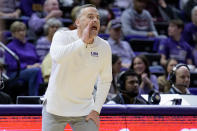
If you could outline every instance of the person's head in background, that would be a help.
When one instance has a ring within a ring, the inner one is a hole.
[[[170,80],[172,85],[173,85],[183,93],[181,94],[186,94],[187,90],[188,87],[189,89],[190,81],[190,71],[189,67],[185,64],[177,64],[173,69],[171,73],[171,75]]]
[[[137,56],[132,59],[132,63],[130,69],[132,69],[139,75],[143,75],[141,74],[145,73],[149,76],[147,77],[150,77],[149,64],[148,60],[147,59],[144,55],[139,55]]]
[[[193,24],[197,26],[197,6],[194,6],[191,12],[191,19]]]
[[[108,28],[110,37],[114,40],[119,43],[121,36],[121,21],[118,19],[115,19],[111,20],[108,24]]]
[[[112,74],[115,75],[119,74],[121,70],[121,66],[122,68],[121,63],[122,65],[120,57],[115,54],[112,54]]]
[[[133,7],[140,15],[144,9],[145,9],[147,0],[133,0]]]
[[[49,13],[54,10],[59,10],[59,5],[58,0],[46,0],[44,4],[44,11],[47,13]]]
[[[16,21],[12,23],[10,29],[11,32],[13,37],[19,40],[24,43],[25,43],[26,33],[26,29],[27,29],[26,25],[22,22],[18,21]]]
[[[181,34],[184,28],[184,24],[182,20],[177,19],[173,19],[175,20],[171,20],[169,23],[168,30],[168,36],[173,38],[174,40],[179,41],[181,37]]]
[[[52,18],[48,20],[47,21],[44,26],[44,32],[46,36],[47,36],[50,41],[52,41],[52,38],[55,32],[61,27],[62,27],[62,23],[59,19],[53,18]]]
[[[177,65],[178,63],[179,62],[175,59],[171,58],[169,59],[168,59],[166,64],[164,68],[165,72],[165,73],[166,79],[171,71],[172,71],[173,67]]]
[[[120,92],[130,97],[134,97],[138,96],[139,92],[139,84],[138,75],[133,70],[129,70],[127,71],[126,71],[121,75],[119,80],[121,81],[119,81],[120,87]]]

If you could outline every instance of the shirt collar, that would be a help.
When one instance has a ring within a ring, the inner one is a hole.
[[[180,94],[183,94],[180,90],[173,85],[172,84],[172,88],[177,92]],[[187,95],[191,94],[189,90],[188,89],[187,87],[186,89],[186,93]]]

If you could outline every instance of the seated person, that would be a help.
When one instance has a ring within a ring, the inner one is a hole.
[[[149,67],[149,63],[147,59],[144,55],[139,55],[135,57],[132,61],[132,63],[130,69],[134,70],[139,76],[140,86],[139,91],[140,89],[140,94],[147,94],[154,90],[155,91],[159,92],[159,87],[157,81],[157,77],[154,75],[150,73]]]
[[[121,61],[120,57],[115,54],[112,54],[112,77],[113,77],[110,88],[107,98],[107,101],[111,99],[116,96],[119,92],[118,88],[117,87],[117,82],[118,76],[121,71],[121,67],[122,67],[121,65]]]
[[[193,60],[192,62],[193,57],[192,50],[191,46],[181,37],[181,33],[182,33],[184,27],[184,23],[180,20],[171,20],[168,27],[168,33],[169,37],[168,38],[161,41],[159,48],[159,52],[161,55],[161,59],[160,61],[161,65],[165,66],[167,59],[172,58],[176,59],[179,63],[185,63],[191,65],[193,65]]]
[[[121,38],[122,31],[121,30],[121,24],[120,20],[116,19],[114,19],[110,21],[108,25],[109,30],[109,34],[110,36],[108,40],[109,43],[111,47],[112,51],[112,53],[117,55],[121,58],[122,64],[123,67],[128,68],[129,68],[129,67],[131,63],[132,58],[136,56],[135,55],[132,49],[127,41],[123,41]]]
[[[58,0],[46,0],[44,4],[43,11],[44,12],[37,12],[32,14],[28,24],[29,24],[30,29],[34,31],[37,35],[40,34],[42,34],[43,30],[43,27],[47,20],[51,18],[56,18],[60,19],[62,15],[62,11],[59,9],[59,5]]]
[[[28,17],[32,17],[30,16],[35,12],[41,12],[43,11],[43,7],[45,0],[20,0],[20,8],[22,12],[22,17],[24,16],[30,18]]]
[[[43,78],[45,83],[48,83],[49,79],[51,73],[52,61],[50,54],[51,53],[48,53],[43,60],[41,65],[42,73]]]
[[[197,6],[195,6],[192,10],[191,15],[191,19],[192,21],[188,23],[184,26],[184,30],[182,34],[182,36],[187,43],[192,46],[192,47],[197,49],[197,44],[196,46],[197,40]]]
[[[178,64],[177,60],[173,59],[168,59],[168,60],[165,67],[164,68],[165,72],[164,75],[158,77],[157,81],[158,81],[159,88],[159,92],[164,93],[169,92],[169,91],[171,87],[170,83],[168,79],[168,77],[174,66]]]
[[[19,78],[15,81],[23,81],[28,83],[28,95],[33,96],[34,96],[38,95],[39,91],[39,86],[42,82],[42,77],[39,60],[36,50],[33,44],[27,42],[25,38],[26,34],[26,25],[22,22],[16,21],[11,25],[10,30],[12,34],[13,38],[13,40],[9,43],[8,43],[7,47],[11,50],[19,57],[20,63],[20,73]],[[17,69],[17,64],[15,59],[7,52],[5,52],[5,61],[7,65],[7,71],[8,75],[11,78],[15,76]]]
[[[148,11],[146,10],[145,9],[146,4],[147,0],[133,0],[133,6],[131,6],[123,12],[121,17],[122,29],[124,36],[133,35],[150,37],[154,37],[158,36],[158,34],[155,28],[152,17]]]
[[[189,67],[185,64],[180,63],[182,64],[177,64],[172,70],[169,77],[170,82],[172,86],[172,87],[168,93],[171,94],[191,94],[189,90],[188,90],[190,83],[190,71]]]
[[[111,100],[106,103],[109,104],[148,104],[148,102],[139,95],[139,83],[138,76],[134,71],[130,70],[128,71],[127,71],[120,75],[120,78],[118,80],[118,88],[120,91],[120,93],[115,97]]]
[[[51,45],[51,44],[54,33],[58,30],[58,28],[62,26],[62,25],[61,21],[55,18],[52,18],[50,19],[45,23],[44,28],[44,32],[46,36],[43,36],[38,39],[36,45],[36,51],[39,57],[39,58],[41,62],[48,53]]]
[[[15,19],[20,17],[21,11],[17,6],[16,1],[17,0],[0,0],[0,17],[3,18],[10,18]]]

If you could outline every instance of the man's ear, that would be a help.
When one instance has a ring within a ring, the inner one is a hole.
[[[76,27],[80,26],[79,25],[79,19],[76,19],[75,22]]]

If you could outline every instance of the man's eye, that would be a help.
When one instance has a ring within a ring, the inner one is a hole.
[[[93,19],[93,16],[89,16],[88,18]]]

